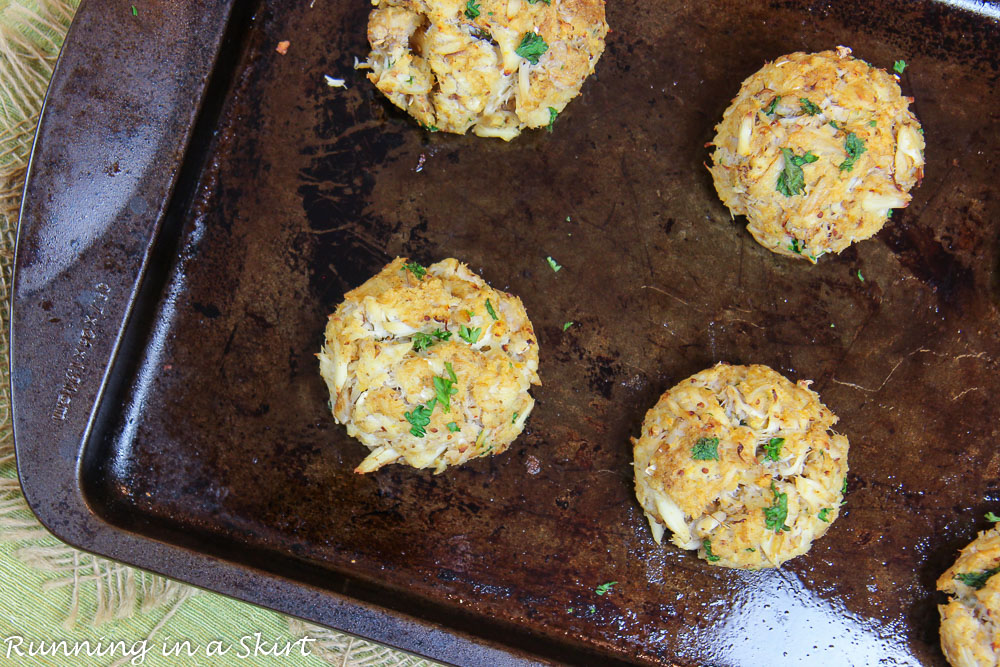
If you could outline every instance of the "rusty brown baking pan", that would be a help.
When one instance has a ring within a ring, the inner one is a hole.
[[[34,152],[19,231],[13,309],[12,383],[18,464],[26,497],[46,527],[73,545],[199,586],[451,663],[473,665],[540,663],[678,665],[945,664],[938,645],[935,580],[1000,504],[999,269],[1000,7],[974,2],[612,2],[608,46],[594,76],[549,132],[529,132],[510,143],[424,132],[381,98],[352,63],[365,55],[366,2],[143,2],[138,17],[111,0],[88,0],[80,9],[52,83]],[[332,422],[315,359],[327,315],[344,295],[398,254],[427,263],[452,255],[523,300],[539,334],[542,382],[528,428],[507,453],[438,474],[395,466],[361,477],[351,471],[367,451]],[[793,379],[811,379],[852,443],[846,511],[811,551],[775,571],[755,573],[718,569],[669,545],[656,546],[634,498],[629,439],[662,390],[719,360],[770,365]],[[758,246],[717,200],[704,164],[714,125],[745,77],[783,53],[841,45],[882,68],[906,60],[901,83],[926,131],[928,168],[912,203],[876,237],[814,266],[778,257]],[[325,86],[326,74],[347,80],[346,90]]]

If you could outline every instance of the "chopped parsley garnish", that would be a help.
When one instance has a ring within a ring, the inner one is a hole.
[[[785,438],[780,437],[770,438],[768,443],[764,445],[765,454],[766,458],[772,461],[779,461],[781,457],[781,448],[785,442]]]
[[[818,519],[824,522],[829,522],[829,518],[828,518],[831,508],[823,508],[818,512],[817,517]]]
[[[598,586],[595,590],[597,595],[602,596],[609,592],[612,587],[618,584],[616,580],[611,582],[607,582]]]
[[[472,35],[477,38],[482,39],[493,42],[493,38],[491,34],[487,31],[483,29],[477,27],[472,31]]]
[[[987,570],[974,573],[960,573],[955,575],[955,579],[957,579],[966,585],[976,590],[982,589],[986,584],[989,579],[1000,571],[1000,566]]]
[[[401,270],[410,271],[419,281],[427,274],[427,269],[418,263],[414,262],[404,263]]]
[[[471,19],[477,19],[480,15],[480,7],[475,0],[467,0],[466,4],[466,8],[464,12],[465,16]]]
[[[517,423],[516,422],[519,416],[519,414],[518,412],[514,412],[512,416],[511,424]]]
[[[719,438],[716,437],[708,438],[703,437],[698,439],[692,448],[692,458],[695,460],[719,460],[718,450]]]
[[[482,331],[481,327],[470,328],[462,324],[459,329],[459,336],[469,344],[474,344],[479,340]]]
[[[133,16],[135,17],[139,14],[135,5],[131,5],[131,11]]]
[[[998,516],[992,512],[988,512],[985,514],[985,518],[989,521],[996,523],[994,522],[1000,522],[1000,516]]]
[[[776,108],[780,101],[782,97],[778,96],[773,99],[768,107],[764,111],[765,115],[772,116],[775,114]]]
[[[573,321],[569,321],[565,323],[564,322],[562,329],[564,332],[570,328],[574,323]]]
[[[897,74],[902,74],[907,66],[907,63],[903,60],[898,60],[894,62],[893,69]]]
[[[429,333],[416,332],[412,337],[413,343],[413,350],[418,352],[425,350],[440,341],[446,341],[451,338],[452,332],[439,329]]]
[[[539,0],[528,0],[529,4],[533,4],[532,5],[536,4]],[[551,0],[540,0],[546,3],[544,4],[551,4]]]
[[[857,274],[859,281],[864,282],[865,280],[860,269],[858,269]]]
[[[447,424],[447,427],[450,432],[458,432],[460,431],[460,427],[458,426],[456,422],[452,421]]]
[[[495,322],[499,319],[489,299],[487,299],[485,306],[488,313]]]
[[[562,266],[555,261],[551,256],[547,256],[546,260],[554,272],[561,270]]]
[[[855,133],[851,132],[847,136],[845,140],[845,147],[848,157],[838,168],[842,171],[851,171],[856,161],[866,150],[864,141],[858,137]]]
[[[528,32],[524,34],[519,46],[514,50],[517,55],[526,59],[533,65],[537,65],[539,57],[547,51],[549,47],[543,38],[539,35],[533,32]]]
[[[705,551],[706,555],[706,560],[709,562],[716,562],[722,558],[712,553],[711,543],[709,539],[704,539],[702,545]]]
[[[798,254],[801,254],[802,248],[798,239],[793,238],[791,243],[789,246],[789,250]]]
[[[869,121],[868,126],[871,127],[877,127],[877,120],[871,120],[873,121]]]
[[[589,614],[593,614],[596,612],[596,608],[594,605],[590,605],[588,608],[588,612]]]
[[[847,490],[847,479],[846,475],[843,479],[843,481],[841,491],[842,495],[846,494]]]
[[[458,392],[458,388],[454,386],[457,381],[451,362],[445,362],[445,366],[448,376],[447,378],[436,376],[433,379],[433,384],[436,396],[436,401],[441,405],[442,411],[446,413],[450,412],[450,397]]]
[[[834,128],[835,130],[839,130],[840,129],[839,127],[834,120],[830,120],[828,124]]]
[[[548,132],[552,133],[554,123],[558,115],[558,111],[552,107],[548,107],[549,115],[549,122],[546,128]]]
[[[811,116],[821,113],[821,108],[806,98],[800,98],[801,108],[802,112]]]
[[[757,549],[750,547],[752,548],[746,548],[745,551],[750,552],[755,552],[756,550]]]
[[[791,529],[785,523],[788,512],[787,505],[788,503],[787,494],[778,492],[773,481],[771,483],[771,489],[774,496],[774,502],[772,506],[764,509],[765,521],[766,528],[778,533]]]
[[[425,437],[426,433],[426,428],[429,424],[431,415],[435,401],[433,400],[426,406],[418,406],[411,412],[404,412],[404,417],[411,425],[410,433],[416,437]]]
[[[781,148],[784,159],[784,166],[777,179],[776,190],[788,197],[795,195],[802,194],[805,190],[804,174],[801,165],[816,162],[819,158],[810,152],[806,152],[803,156],[796,156],[791,149]]]

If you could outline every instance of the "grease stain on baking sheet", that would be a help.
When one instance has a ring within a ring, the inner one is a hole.
[[[883,625],[873,620],[860,618],[848,611],[841,601],[824,599],[812,591],[791,571],[778,569],[752,572],[732,572],[739,582],[727,603],[727,612],[712,629],[691,638],[702,645],[695,653],[705,661],[741,666],[814,664],[819,659],[826,665],[921,665],[908,649],[905,630],[894,623]]]

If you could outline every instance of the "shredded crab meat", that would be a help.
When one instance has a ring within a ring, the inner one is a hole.
[[[328,386],[333,417],[372,451],[355,471],[366,474],[394,461],[438,472],[476,457],[501,453],[519,435],[533,406],[529,385],[539,384],[537,347],[534,332],[519,299],[491,287],[454,258],[427,267],[421,277],[413,274],[404,258],[397,258],[377,275],[348,294],[329,320],[319,360],[321,374]],[[487,300],[498,318],[488,314]]]
[[[870,237],[882,228],[891,209],[906,207],[911,199],[909,191],[923,178],[924,142],[920,127],[894,77],[850,56],[850,49],[841,46],[835,51],[790,54],[748,78],[716,128],[711,170],[717,192],[732,214],[747,216],[747,229],[760,244],[777,253],[814,262],[823,254],[840,252],[852,243]],[[786,163],[786,151],[797,160],[793,166]]]
[[[808,550],[813,540],[824,534],[839,512],[847,466],[848,440],[829,429],[837,420],[803,381],[795,385],[767,367],[719,365],[686,379],[665,393],[644,419],[641,436],[633,441],[637,497],[645,512],[657,543],[669,528],[674,544],[684,549],[697,549],[704,558],[706,539],[712,551],[711,564],[752,569],[775,566]],[[769,510],[777,506],[787,513],[768,524]]]

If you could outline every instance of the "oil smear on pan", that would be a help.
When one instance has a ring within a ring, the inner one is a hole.
[[[908,649],[904,624],[895,627],[859,617],[849,612],[839,600],[826,600],[814,593],[791,571],[777,569],[752,572],[733,572],[739,579],[738,588],[729,600],[728,611],[712,632],[699,634],[694,640],[704,644],[695,652],[705,662],[745,667],[757,666],[802,665],[921,665]]]

